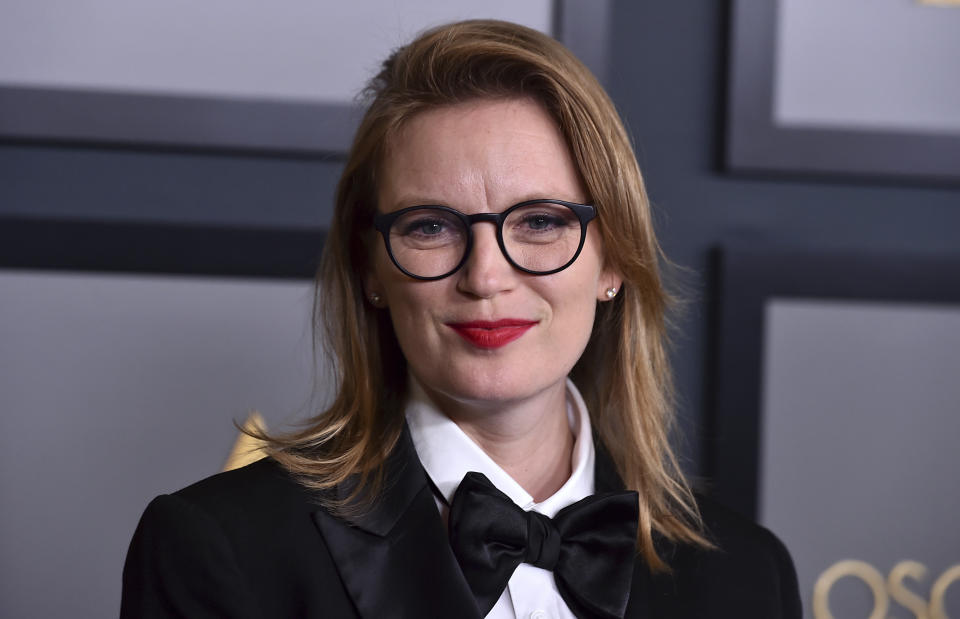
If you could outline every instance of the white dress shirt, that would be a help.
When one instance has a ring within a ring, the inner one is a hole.
[[[555,494],[539,503],[497,464],[451,420],[438,410],[415,380],[411,378],[411,395],[405,411],[408,424],[417,453],[427,473],[447,502],[436,499],[445,522],[449,503],[466,472],[474,471],[482,473],[502,492],[525,511],[533,510],[552,518],[563,508],[594,493],[594,471],[595,455],[589,417],[582,396],[571,381],[567,380],[567,412],[575,439],[572,456],[571,476]],[[486,617],[490,619],[575,619],[559,594],[552,572],[522,562],[511,577],[505,590]]]

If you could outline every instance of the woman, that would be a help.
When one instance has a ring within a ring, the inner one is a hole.
[[[658,251],[642,179],[622,124],[599,84],[565,48],[538,32],[503,22],[469,21],[434,29],[393,54],[371,85],[371,104],[361,123],[338,189],[336,208],[318,280],[317,317],[333,354],[338,383],[336,401],[298,433],[267,439],[270,458],[153,500],[140,522],[126,562],[121,616],[209,617],[799,617],[796,581],[788,553],[771,533],[693,497],[666,439],[672,418],[664,319],[668,299],[658,275]]]

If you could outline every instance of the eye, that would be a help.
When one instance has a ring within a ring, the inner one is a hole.
[[[430,236],[436,236],[444,233],[447,227],[447,222],[436,218],[423,217],[410,221],[404,223],[401,234],[405,236],[415,235]]]
[[[391,228],[391,236],[395,245],[394,250],[401,247],[422,250],[460,246],[464,243],[466,234],[463,229],[463,225],[455,215],[441,209],[425,207],[411,210],[405,213],[395,220]]]
[[[528,213],[523,216],[522,220],[522,224],[532,230],[539,231],[544,231],[552,229],[556,227],[566,225],[562,219],[548,213]]]

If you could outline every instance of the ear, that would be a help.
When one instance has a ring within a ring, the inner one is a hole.
[[[387,307],[385,290],[377,273],[376,264],[378,260],[378,253],[383,246],[378,233],[371,231],[365,233],[362,237],[367,259],[362,278],[363,294],[367,302],[377,309]]]
[[[366,272],[363,279],[363,289],[366,300],[372,305],[377,308],[382,308],[386,307],[386,301],[384,296],[383,289],[379,279],[371,266]]]
[[[605,267],[598,281],[597,296],[598,301],[604,302],[613,300],[620,291],[622,286],[623,280],[622,276],[616,271],[609,267]]]

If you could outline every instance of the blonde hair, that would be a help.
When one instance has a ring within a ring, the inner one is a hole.
[[[655,237],[644,184],[629,139],[614,106],[592,74],[561,44],[536,30],[500,21],[472,20],[434,28],[392,54],[366,90],[371,102],[357,132],[337,190],[334,214],[318,274],[315,316],[318,338],[326,344],[334,369],[337,393],[331,405],[292,435],[265,436],[272,456],[310,488],[329,488],[355,476],[360,481],[353,496],[375,496],[382,481],[382,465],[402,434],[408,371],[386,312],[366,302],[361,281],[369,263],[372,220],[376,205],[378,172],[391,139],[411,117],[426,110],[478,99],[525,97],[540,101],[555,118],[582,176],[591,203],[595,205],[607,263],[624,278],[622,292],[611,302],[600,303],[590,341],[571,375],[587,403],[593,425],[627,487],[640,493],[639,551],[653,569],[668,569],[654,548],[654,535],[707,546],[696,504],[668,441],[674,417],[665,323],[669,297],[658,274],[661,252]],[[350,500],[328,506],[349,510]]]

